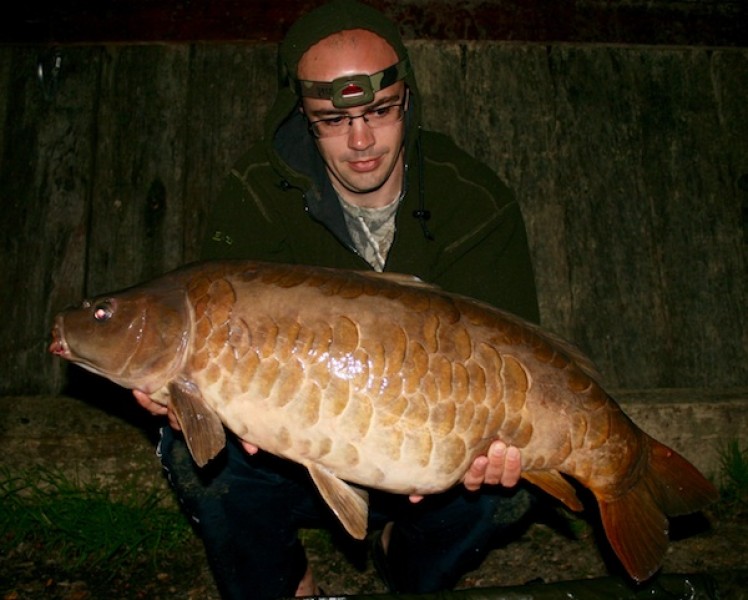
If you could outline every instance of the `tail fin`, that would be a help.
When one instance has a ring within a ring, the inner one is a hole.
[[[598,496],[601,516],[607,537],[621,562],[633,579],[640,582],[652,576],[659,568],[668,543],[668,517],[694,513],[719,498],[716,489],[698,470],[679,454],[653,439],[646,436],[643,440],[645,449],[649,445],[649,463],[643,468],[641,476],[627,492],[611,500]]]

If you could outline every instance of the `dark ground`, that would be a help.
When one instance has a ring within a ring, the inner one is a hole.
[[[144,562],[123,573],[111,573],[105,568],[63,572],[54,557],[38,546],[21,545],[0,558],[0,590],[3,600],[48,599],[83,600],[103,598],[218,600],[218,596],[212,583],[199,541],[191,538],[184,549],[162,556],[156,566]],[[554,582],[594,578],[620,574],[614,559],[610,559],[605,545],[596,542],[595,527],[582,520],[571,520],[552,511],[554,523],[534,523],[515,541],[493,551],[479,569],[468,574],[459,585],[459,589],[522,585],[530,582]],[[671,524],[672,542],[665,557],[662,574],[707,574],[715,587],[707,595],[689,592],[683,598],[713,598],[736,599],[748,598],[748,514],[720,515],[711,512],[705,515],[684,518]],[[325,591],[336,596],[385,593],[385,589],[374,571],[363,543],[348,556],[332,544],[326,535],[315,532],[305,532],[309,558]],[[482,598],[501,598],[503,594],[491,592]],[[553,597],[568,598],[561,590]]]
[[[96,600],[101,599],[132,600],[219,600],[198,538],[190,536],[178,550],[159,553],[155,561],[145,557],[123,572],[111,564],[89,569],[85,564],[77,568],[62,567],[67,561],[38,543],[6,544],[7,551],[0,550],[0,600]],[[622,575],[605,541],[599,539],[594,513],[576,519],[551,500],[538,511],[540,518],[513,541],[492,551],[481,567],[465,575],[457,589],[521,586],[530,582],[560,582]],[[131,425],[122,429],[117,420],[94,428],[81,406],[76,411],[65,411],[65,398],[35,403],[13,401],[5,404],[9,422],[29,423],[5,434],[17,438],[17,445],[6,445],[6,455],[16,464],[24,456],[60,456],[84,468],[87,457],[110,455],[117,464],[115,480],[104,480],[107,487],[123,482],[122,472],[145,472],[144,481],[152,481],[159,468],[151,446],[138,437],[132,439]],[[663,561],[663,574],[705,574],[713,580],[717,590],[708,596],[692,594],[683,598],[748,599],[748,511],[743,490],[740,502],[722,500],[702,515],[681,518],[671,523],[671,543]],[[344,552],[324,532],[308,531],[303,533],[308,555],[318,580],[327,593],[338,597],[387,593],[372,565],[366,542]],[[35,455],[30,450],[28,429],[34,425],[37,439],[44,440],[56,430],[79,432],[86,445],[79,450],[69,437],[55,439],[50,450],[40,447]],[[120,457],[120,448],[128,448],[129,454],[143,453],[132,465]],[[480,597],[498,600],[504,595],[494,590]],[[99,462],[88,466],[100,471],[109,463]],[[106,446],[91,448],[92,442],[106,439]],[[568,598],[560,589],[553,598]],[[75,416],[75,421],[68,423],[65,419]],[[535,597],[528,594],[521,597],[531,600]]]

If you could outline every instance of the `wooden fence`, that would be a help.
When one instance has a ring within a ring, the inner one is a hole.
[[[452,134],[459,144],[495,169],[517,193],[528,224],[544,325],[576,342],[594,358],[611,386],[634,388],[690,387],[725,388],[748,386],[748,333],[746,329],[746,216],[748,194],[748,48],[667,47],[516,43],[493,41],[456,42],[416,40],[408,43],[426,106],[426,126]],[[133,284],[195,258],[207,210],[233,160],[257,137],[275,88],[275,44],[194,43],[75,46],[0,46],[0,241],[0,308],[3,351],[0,355],[0,394],[58,393],[66,384],[66,368],[46,353],[52,314],[85,295]]]

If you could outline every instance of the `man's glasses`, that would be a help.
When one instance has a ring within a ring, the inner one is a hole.
[[[405,105],[408,99],[408,94],[401,103],[383,106],[373,107],[358,115],[343,114],[332,117],[309,122],[309,131],[317,138],[325,138],[346,135],[350,132],[354,120],[361,118],[372,129],[393,125],[402,120],[405,112]]]

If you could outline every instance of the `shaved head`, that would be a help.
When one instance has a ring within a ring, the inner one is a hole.
[[[382,70],[398,62],[398,56],[390,44],[381,37],[370,31],[361,29],[343,31],[326,37],[310,47],[299,60],[297,78],[307,80],[330,81],[344,75],[361,74],[372,74]]]

